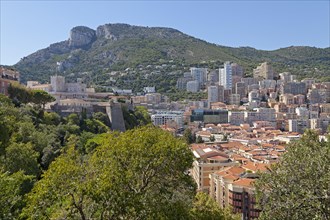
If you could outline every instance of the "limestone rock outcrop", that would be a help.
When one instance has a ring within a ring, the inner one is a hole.
[[[96,33],[97,38],[103,38],[101,37],[112,40],[117,40],[117,37],[113,34],[111,30],[111,26],[109,25],[102,25],[97,28]]]
[[[84,47],[89,45],[96,40],[96,34],[95,30],[89,28],[84,26],[78,26],[71,29],[70,33],[69,42],[69,46],[75,48],[79,48]]]

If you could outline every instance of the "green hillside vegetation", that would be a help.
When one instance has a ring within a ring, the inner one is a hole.
[[[262,62],[267,61],[274,65],[276,72],[288,71],[293,74],[297,74],[299,78],[312,77],[321,80],[328,80],[330,73],[330,48],[298,47],[291,47],[270,51],[257,50],[249,47],[234,48],[216,45],[194,38],[171,28],[152,28],[133,26],[122,24],[105,25],[111,33],[112,38],[101,35],[88,45],[78,48],[69,46],[68,41],[56,43],[45,49],[40,50],[20,60],[14,67],[21,72],[23,82],[30,80],[49,81],[49,76],[57,73],[65,76],[70,80],[80,77],[91,85],[116,86],[129,88],[133,87],[134,91],[140,91],[144,85],[156,86],[164,92],[174,87],[174,82],[181,76],[184,71],[189,71],[189,66],[206,66],[212,69],[217,69],[226,61],[236,62],[245,68],[246,75],[251,75],[253,69]],[[125,72],[126,68],[130,68],[126,75],[116,75],[113,82],[109,80],[111,71]],[[63,62],[59,70],[56,62]],[[164,65],[168,67],[158,68],[157,65]],[[129,80],[136,81],[133,86]]]

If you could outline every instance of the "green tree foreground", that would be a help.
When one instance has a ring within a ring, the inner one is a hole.
[[[272,167],[270,172],[262,174],[259,180],[256,182],[257,194],[263,210],[259,219],[264,220],[280,220],[284,219],[299,220],[304,219],[325,220],[330,219],[330,142],[319,141],[317,134],[309,130],[302,137],[299,141],[295,142],[288,147],[288,152],[286,152],[280,162]]]
[[[46,92],[42,90],[32,90],[25,87],[17,83],[14,83],[9,86],[8,91],[10,98],[14,100],[16,105],[18,105],[22,103],[27,103],[31,102],[43,108],[44,109],[46,104],[50,102],[55,101],[55,98]]]
[[[111,133],[99,135],[88,141],[87,145],[93,145],[97,147],[88,155],[82,155],[72,146],[67,148],[65,152],[53,162],[42,178],[27,196],[27,205],[23,210],[21,218],[26,219],[195,219],[218,219],[229,220],[234,219],[229,213],[223,212],[215,202],[206,195],[198,194],[195,199],[195,186],[187,171],[191,166],[193,159],[190,149],[182,140],[174,138],[171,134],[152,126],[147,126],[121,133]]]

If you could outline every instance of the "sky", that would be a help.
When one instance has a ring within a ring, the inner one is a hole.
[[[69,39],[69,32],[73,27],[82,25],[95,29],[100,25],[108,23],[124,23],[135,25],[154,27],[169,27],[177,29],[187,34],[216,44],[233,47],[248,46],[265,50],[272,50],[290,46],[312,46],[321,48],[330,47],[330,0],[300,1],[296,0],[286,1],[282,0],[272,1],[251,1],[245,0],[239,1],[235,0],[229,1],[216,0],[210,1],[187,0],[177,1],[166,0],[162,1],[104,1],[77,1],[59,1],[49,0],[30,1],[0,0],[1,5],[0,40],[0,65],[12,65],[18,62],[21,58],[46,47],[53,43]]]

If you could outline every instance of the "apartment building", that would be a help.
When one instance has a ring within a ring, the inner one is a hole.
[[[186,90],[187,88],[187,84],[189,81],[193,81],[193,78],[191,77],[182,77],[178,79],[177,82],[176,87],[180,90]]]
[[[12,69],[9,69],[4,67],[0,67],[0,93],[5,95],[8,96],[8,88],[10,84],[15,82],[19,82],[20,78],[20,73]]]
[[[305,119],[290,119],[288,120],[289,130],[291,132],[296,132],[302,134],[303,134],[306,128],[307,130],[310,126],[310,121]]]
[[[310,104],[314,104],[319,103],[321,102],[322,98],[320,94],[318,89],[309,89],[309,90],[307,94],[307,100],[308,100]]]
[[[242,111],[229,111],[228,114],[228,122],[232,125],[239,125],[244,123],[244,112]]]
[[[296,75],[292,75],[288,72],[282,72],[284,73],[279,73],[279,76],[280,78],[283,83],[292,82],[296,80]]]
[[[227,207],[231,207],[234,213],[242,213],[242,219],[246,220],[255,219],[259,217],[260,209],[256,208],[255,189],[252,184],[258,176],[255,174],[247,173],[243,167],[228,167],[213,173],[209,175],[210,181],[210,189],[209,193],[211,197],[215,199],[218,204],[223,208]]]
[[[151,115],[151,120],[153,124],[157,126],[162,125],[166,125],[171,122],[172,123],[176,123],[177,128],[179,128],[183,127],[183,112],[177,111],[169,111],[167,112],[158,112],[155,114]]]
[[[229,196],[229,203],[233,208],[234,213],[242,213],[242,219],[245,220],[256,219],[258,218],[261,211],[261,210],[256,207],[256,199],[254,193],[255,189],[252,184],[255,180],[254,179],[246,178],[241,178],[228,186]]]
[[[200,82],[196,80],[192,80],[194,81],[189,81],[187,82],[187,86],[186,88],[188,92],[192,92],[195,93],[199,91],[200,89]]]
[[[240,105],[240,101],[241,99],[239,94],[231,94],[229,97],[229,104],[232,105]]]
[[[285,94],[289,93],[295,95],[302,94],[306,94],[307,89],[306,88],[306,84],[302,82],[288,82],[283,85],[281,89],[281,94]]]
[[[244,75],[244,71],[243,67],[236,63],[232,63],[231,65],[232,75],[233,76],[243,77]]]
[[[246,87],[244,82],[237,82],[235,86],[235,94],[239,94],[241,98],[241,99],[246,97]]]
[[[209,175],[226,167],[230,167],[237,166],[239,162],[237,162],[232,159],[226,154],[224,152],[220,152],[219,150],[212,146],[192,144],[192,151],[195,158],[191,172],[192,176],[195,181],[197,185],[197,189],[200,191],[209,192],[210,186],[210,182]]]
[[[295,95],[294,98],[294,103],[298,105],[302,105],[305,104],[305,95],[299,94],[300,95]]]
[[[246,111],[244,112],[244,116],[245,122],[252,126],[253,122],[258,121],[267,121],[274,122],[276,121],[275,114],[275,109],[269,108],[257,108],[257,110],[255,111]]]
[[[222,109],[194,109],[196,110],[192,110],[192,113],[190,119],[191,122],[198,121],[206,123],[215,124],[224,123],[228,123],[228,110]]]
[[[198,81],[200,85],[203,85],[205,82],[207,78],[207,68],[200,68],[192,67],[191,69],[190,67],[191,73],[191,75],[194,80]]]
[[[286,93],[288,94],[281,94],[280,97],[280,102],[285,104],[288,105],[294,104],[295,100],[294,99],[294,95],[292,94]]]
[[[313,84],[315,83],[315,79],[311,78],[306,78],[300,81],[306,84],[306,88],[309,89],[311,89]]]
[[[219,102],[219,86],[215,85],[213,86],[208,86],[208,102]]]
[[[225,86],[224,87],[224,89],[231,89],[232,87],[232,68],[230,62],[225,62],[224,64],[224,68],[220,68],[219,71],[219,85]]]

